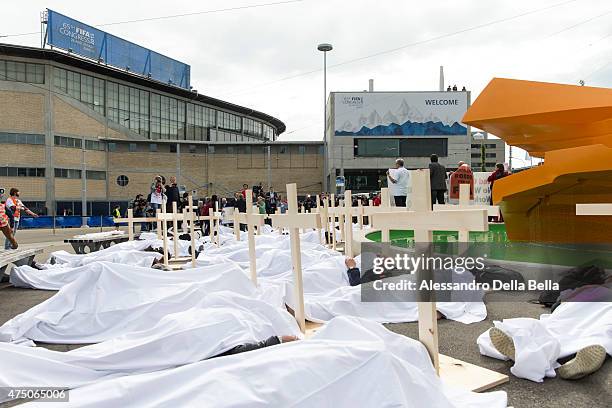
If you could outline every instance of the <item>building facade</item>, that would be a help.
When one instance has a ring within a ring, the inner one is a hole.
[[[505,150],[505,142],[501,139],[496,139],[490,138],[487,132],[472,132],[471,147],[471,160],[473,171],[494,171],[497,163],[505,164]]]
[[[322,142],[281,142],[276,138],[286,130],[283,122],[267,114],[163,83],[54,50],[0,44],[0,188],[18,187],[21,191],[23,200],[39,210],[45,207],[49,215],[60,214],[67,210],[76,215],[82,214],[82,203],[87,202],[87,215],[104,215],[116,203],[124,203],[140,193],[147,196],[154,175],[177,176],[179,184],[201,197],[214,194],[229,195],[241,188],[243,183],[270,185],[283,192],[286,183],[297,182],[300,193],[320,193],[323,162]]]
[[[431,154],[438,154],[440,162],[450,170],[456,169],[459,161],[471,163],[471,128],[461,123],[461,119],[470,104],[470,91],[424,92],[364,92],[332,92],[328,101],[326,131],[328,158],[328,182],[333,190],[337,177],[344,177],[346,189],[362,192],[378,190],[387,184],[386,171],[394,165],[395,159],[403,158],[407,169],[427,168]]]

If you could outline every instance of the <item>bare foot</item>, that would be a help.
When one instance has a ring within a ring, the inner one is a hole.
[[[281,342],[283,343],[292,342],[297,340],[299,339],[295,336],[281,336]]]

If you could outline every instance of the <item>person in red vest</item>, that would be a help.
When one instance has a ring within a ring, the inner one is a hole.
[[[500,179],[509,175],[509,174],[505,169],[504,165],[500,163],[496,163],[496,169],[487,179],[490,184],[491,195],[490,196],[490,205],[493,205],[493,187],[495,180],[496,180]]]
[[[460,161],[458,163],[458,167],[456,171],[451,174],[450,179],[450,184],[449,199],[459,199],[460,184],[470,184],[470,200],[474,200],[474,178],[473,171],[467,163]]]

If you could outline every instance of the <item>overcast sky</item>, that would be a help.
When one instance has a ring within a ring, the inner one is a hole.
[[[320,140],[322,136],[323,89],[322,82],[322,54],[315,49],[319,42],[333,43],[334,50],[328,54],[328,91],[359,91],[367,88],[369,78],[375,78],[375,90],[386,91],[437,90],[439,65],[445,66],[447,83],[465,86],[473,92],[473,100],[493,76],[576,84],[583,78],[588,85],[612,87],[612,5],[609,0],[445,0],[430,1],[410,0],[304,0],[285,4],[102,27],[109,32],[190,64],[192,69],[192,84],[201,93],[260,110],[279,118],[287,124],[287,133],[280,138],[299,140]],[[29,1],[3,2],[0,24],[0,35],[39,31],[39,12],[48,7],[92,25],[121,21],[277,2],[282,0],[190,1],[123,0],[89,1]],[[41,42],[38,35],[2,38],[0,41],[36,46]],[[554,5],[559,6],[496,23],[487,24]],[[335,67],[333,65],[368,56],[377,55]],[[448,35],[482,25],[486,26],[453,35]],[[311,71],[315,72],[290,79],[285,78]],[[432,39],[424,44],[409,45]]]

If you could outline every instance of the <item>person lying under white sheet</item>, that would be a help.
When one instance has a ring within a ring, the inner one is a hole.
[[[445,384],[436,374],[426,349],[417,341],[389,331],[379,324],[358,318],[336,318],[314,334],[312,338],[225,357],[204,360],[172,369],[105,380],[71,391],[69,402],[28,403],[24,407],[40,406],[44,408],[88,407],[93,408],[129,406],[148,407],[328,407],[339,408],[372,407],[501,408],[507,406],[507,394],[502,391],[482,393],[474,393]]]
[[[505,319],[501,322],[495,320],[494,327],[480,335],[477,341],[481,354],[503,360],[514,360],[514,365],[510,370],[515,376],[537,382],[542,382],[545,377],[556,377],[555,368],[562,379],[579,379],[596,371],[603,365],[607,354],[612,355],[612,302],[565,302],[555,309],[553,313],[540,315],[540,319],[524,318]]]
[[[301,334],[295,320],[287,311],[273,307],[261,301],[230,292],[218,292],[210,296],[206,305],[166,315],[149,328],[128,333],[105,341],[66,352],[51,351],[41,347],[26,347],[14,344],[0,343],[0,403],[4,387],[22,387],[32,385],[72,389],[104,379],[171,368],[211,358],[237,354],[296,340]]]

